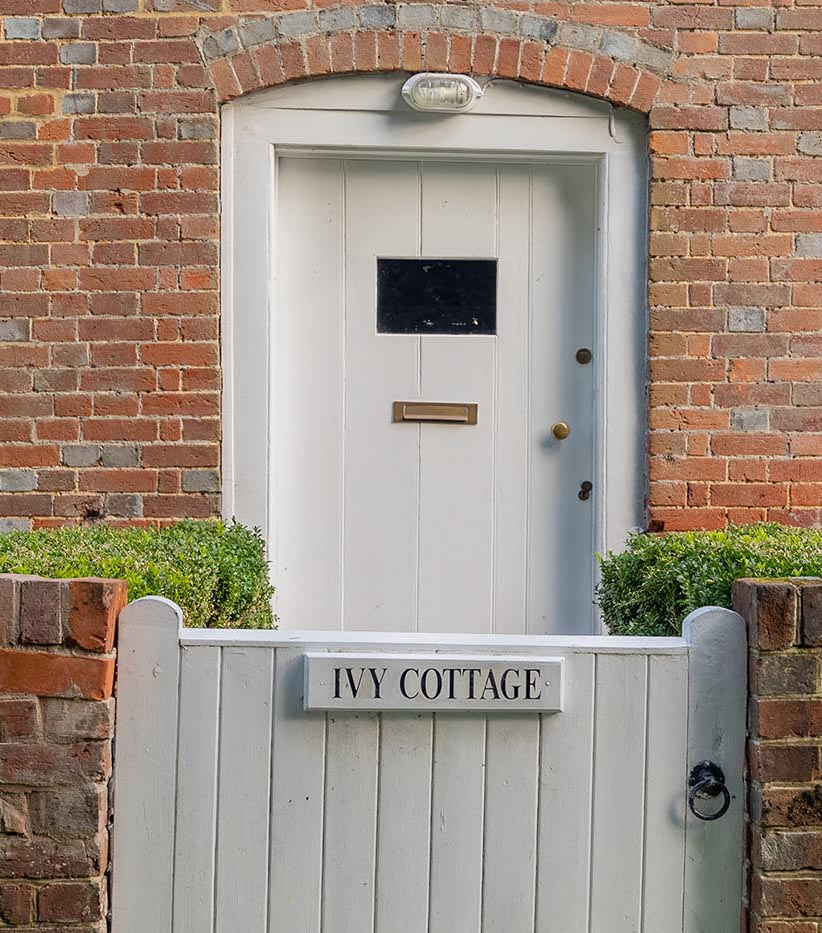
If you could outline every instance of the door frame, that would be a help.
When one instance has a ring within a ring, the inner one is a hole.
[[[421,159],[586,163],[596,167],[598,212],[595,329],[594,552],[620,548],[628,531],[643,527],[646,513],[647,257],[647,124],[643,116],[579,94],[494,80],[474,111],[446,117],[409,111],[398,93],[407,74],[374,76],[336,77],[276,88],[237,99],[222,109],[222,149],[221,344],[223,379],[222,432],[223,515],[260,528],[271,554],[274,542],[273,455],[273,355],[268,350],[277,340],[275,269],[277,216],[276,161],[278,155]]]

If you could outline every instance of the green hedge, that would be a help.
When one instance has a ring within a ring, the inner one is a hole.
[[[272,628],[274,621],[271,605],[272,593],[262,539],[258,533],[235,523],[187,520],[161,529],[117,528],[101,525],[0,534],[0,573],[34,574],[52,578],[64,578],[94,576],[127,579],[130,600],[149,595],[160,595],[174,601],[182,608],[187,627]]]
[[[752,525],[732,526],[720,531],[668,533],[659,535],[637,534],[630,537],[624,552],[608,554],[602,561],[602,577],[597,589],[597,597],[609,632],[621,635],[680,635],[682,620],[694,609],[707,605],[730,607],[733,580],[743,577],[782,578],[801,576],[822,576],[822,530],[789,527],[761,523]]]

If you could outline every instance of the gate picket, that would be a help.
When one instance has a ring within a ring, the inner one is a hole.
[[[265,931],[267,922],[268,824],[270,781],[271,719],[274,650],[229,647],[223,649],[221,698],[215,913],[216,933],[235,933],[239,930]]]
[[[649,664],[645,823],[643,883],[643,928],[647,931],[678,930],[682,924],[684,852],[684,826],[686,807],[685,783],[687,772],[687,707],[682,698],[687,696],[688,656],[651,657],[647,660]]]
[[[181,652],[177,781],[177,807],[175,843],[173,916],[175,933],[200,933],[213,929],[215,862],[218,744],[221,650],[215,646],[195,649],[185,649]]]
[[[429,917],[429,933],[476,933],[480,923],[481,897],[483,820],[484,802],[485,718],[436,713],[434,725],[434,758],[432,776],[431,849],[431,879]]]
[[[303,661],[301,649],[277,648],[275,656],[275,695],[272,755],[272,807],[270,836],[269,933],[320,933],[326,718],[324,713],[305,714],[302,707],[303,681]]]
[[[591,911],[589,925],[590,933],[639,933],[641,921],[641,890],[644,811],[644,771],[645,767],[647,658],[639,655],[604,655],[597,656],[596,677],[593,825],[591,875]]]
[[[328,715],[325,787],[325,812],[323,854],[322,932],[329,933],[348,930],[367,933],[373,929],[373,904],[375,868],[379,713],[333,713]]]
[[[377,846],[375,933],[423,933],[427,930],[431,817],[432,715],[417,713],[394,713],[383,715],[381,724]]]
[[[485,816],[482,915],[482,933],[509,933],[514,930],[532,930],[534,925],[534,900],[540,724],[538,716],[502,714],[488,717],[485,780]]]
[[[595,656],[590,653],[568,654],[566,661],[566,707],[562,714],[541,716],[540,781],[538,820],[536,930],[588,931],[593,743],[593,713]]]

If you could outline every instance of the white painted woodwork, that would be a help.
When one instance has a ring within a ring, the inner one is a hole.
[[[131,604],[121,615],[113,865],[113,933],[342,933],[532,933],[536,930],[566,933],[711,933],[739,929],[746,646],[743,620],[727,610],[703,609],[689,617],[683,638],[653,639],[555,636],[453,635],[181,630],[179,610],[165,600],[150,598]],[[478,656],[563,657],[565,668],[565,707],[558,713],[529,713],[304,711],[304,653],[431,656],[469,651]],[[686,817],[687,771],[705,757],[722,766],[735,799],[729,814],[714,824]]]
[[[431,714],[398,712],[381,719],[379,789],[377,828],[377,853],[375,904],[375,933],[423,933],[428,929],[429,856],[431,841],[431,813],[432,733],[434,718]]]
[[[429,910],[429,933],[474,933],[481,923],[486,751],[486,717],[454,713],[442,713],[435,716],[433,735],[433,765],[431,779],[431,830]]]
[[[333,79],[254,94],[224,107],[223,358],[225,375],[225,513],[263,528],[272,555],[281,625],[296,629],[505,633],[596,632],[600,624],[591,604],[596,552],[619,546],[643,515],[645,340],[645,124],[639,116],[578,95],[493,80],[474,112],[444,119],[412,111],[400,102],[401,75]],[[430,255],[499,258],[498,334],[494,336],[377,335],[375,327],[375,257]],[[478,402],[478,426],[391,424],[391,401],[416,398]],[[563,445],[551,440],[550,427],[555,420],[570,420],[573,434]],[[594,362],[582,367],[573,360],[579,346],[593,347]],[[588,479],[594,487],[590,501],[578,501],[579,484]]]
[[[534,928],[536,868],[537,814],[539,790],[540,716],[512,713],[488,718],[486,726],[486,751],[483,886],[482,895],[482,933],[507,933],[512,930],[530,930]]]
[[[180,654],[180,698],[178,739],[177,804],[174,867],[174,928],[182,933],[195,933],[213,929],[214,898],[203,896],[203,891],[214,891],[216,853],[213,841],[216,828],[221,649],[215,646],[201,649],[182,648]]]
[[[687,806],[685,795],[679,789],[682,775],[688,773],[688,711],[682,699],[688,692],[688,662],[684,656],[648,657],[648,700],[646,729],[645,820],[643,847],[642,913],[645,930],[678,930],[682,923],[683,887],[683,854],[682,837]]]
[[[606,929],[611,933],[640,933],[641,905],[643,825],[646,759],[647,657],[597,657],[595,676],[594,756],[593,771],[594,779],[590,898],[590,925],[592,932]]]
[[[745,805],[743,775],[745,748],[747,654],[747,639],[744,619],[730,610],[707,607],[692,612],[684,622],[683,634],[690,640],[688,758],[689,769],[703,760],[711,760],[723,769],[732,800],[729,812],[716,822],[701,822],[688,811],[686,819],[685,906],[684,933],[701,933],[709,929],[736,930],[739,905],[738,879],[742,872],[743,851],[738,842],[742,835]]]
[[[183,614],[173,602],[157,597],[149,597],[130,603],[119,616],[117,701],[120,709],[116,718],[116,744],[119,766],[114,773],[114,802],[118,819],[112,838],[112,880],[117,892],[117,903],[112,902],[112,921],[118,933],[143,933],[147,930],[171,931],[174,872],[174,833],[178,760],[178,691],[180,656],[178,641]],[[211,896],[206,887],[202,896]]]
[[[274,651],[265,649],[228,648],[223,650],[221,683],[219,773],[216,837],[215,924],[217,930],[228,931],[237,929],[237,919],[242,916],[246,930],[264,930],[267,922],[268,838],[269,822],[268,817],[270,788],[271,724]]]
[[[577,348],[595,348],[595,242],[597,173],[594,165],[514,165],[475,162],[280,158],[279,169],[278,343],[273,415],[274,500],[273,565],[281,624],[289,628],[335,628],[377,631],[549,632],[591,629],[595,511],[594,500],[579,500],[580,484],[594,479],[594,366],[576,362]],[[500,257],[496,335],[401,335],[376,333],[376,268],[379,256]],[[394,399],[467,400],[478,405],[477,425],[395,424],[390,415]],[[553,439],[550,425],[563,419],[572,425],[567,441]]]
[[[273,933],[319,930],[322,881],[323,823],[324,816],[326,717],[321,713],[304,713],[302,692],[304,659],[301,649],[278,647],[275,653],[275,691],[271,787],[277,791],[271,795],[269,903],[269,930]]]
[[[376,857],[377,778],[380,721],[376,713],[334,712],[328,714],[323,843],[322,932],[327,933],[350,929],[370,933],[373,929],[375,861]]]
[[[539,773],[539,801],[537,818],[536,930],[588,931],[590,884],[594,730],[594,668],[600,652],[593,650],[567,656],[565,709],[561,716],[543,716],[541,722]]]

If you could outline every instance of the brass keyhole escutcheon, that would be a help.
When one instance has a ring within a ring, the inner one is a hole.
[[[588,348],[584,347],[577,350],[575,357],[578,363],[584,365],[590,363],[592,359],[592,351]]]
[[[570,434],[570,427],[568,423],[563,421],[558,421],[551,427],[551,432],[555,439],[562,441],[568,438]]]

